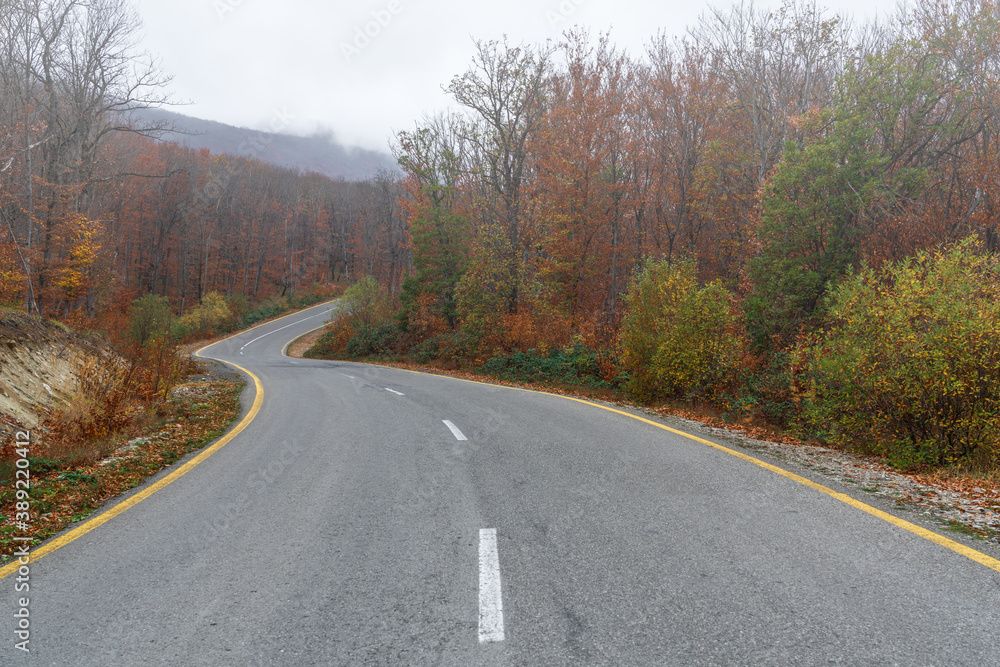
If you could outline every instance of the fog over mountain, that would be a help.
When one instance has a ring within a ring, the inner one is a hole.
[[[254,157],[273,164],[303,171],[317,172],[333,178],[343,178],[347,180],[363,180],[374,175],[379,169],[398,170],[394,160],[389,153],[342,145],[336,141],[332,133],[303,136],[255,130],[197,118],[162,109],[147,109],[140,113],[142,120],[149,123],[167,124],[178,131],[164,133],[160,140],[174,142],[195,149],[205,148],[214,153]]]

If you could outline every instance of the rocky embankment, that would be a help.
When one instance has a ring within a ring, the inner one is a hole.
[[[6,441],[8,434],[18,428],[36,428],[50,411],[67,405],[73,398],[79,386],[79,379],[82,373],[91,372],[107,364],[116,363],[118,356],[105,342],[98,338],[83,337],[58,324],[18,312],[0,310],[0,436]]]

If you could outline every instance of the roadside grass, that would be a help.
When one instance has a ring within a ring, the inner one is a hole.
[[[223,434],[241,413],[240,395],[245,385],[243,381],[209,380],[182,383],[173,389],[168,399],[134,427],[100,442],[99,451],[106,453],[103,458],[74,465],[43,456],[30,457],[29,530],[22,530],[9,521],[15,514],[16,493],[11,481],[13,470],[0,469],[0,477],[6,480],[0,492],[0,515],[9,520],[0,527],[0,566],[10,562],[15,548],[14,535],[34,537],[33,546],[95,513],[104,503],[141,484],[151,476],[190,453],[203,448]],[[33,431],[33,449],[44,451],[44,433]],[[12,467],[11,462],[4,462],[4,468]]]
[[[949,520],[942,523],[942,528],[947,531],[964,535],[977,540],[990,540],[1000,535],[1000,531],[989,529],[982,529],[954,520]]]

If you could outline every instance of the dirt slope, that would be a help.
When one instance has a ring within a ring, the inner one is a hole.
[[[59,325],[17,312],[0,310],[0,437],[6,442],[8,433],[19,427],[34,428],[49,410],[66,405],[75,393],[78,383],[78,373],[95,364],[113,363],[117,356],[106,343],[96,338],[92,339],[82,337]]]

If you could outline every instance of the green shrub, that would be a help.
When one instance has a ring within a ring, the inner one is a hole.
[[[339,317],[349,319],[359,327],[367,327],[391,321],[394,311],[392,299],[375,279],[370,276],[366,276],[345,290],[339,302]]]
[[[225,302],[230,312],[236,321],[240,321],[250,308],[250,303],[248,298],[241,294],[231,294],[225,296]]]
[[[336,358],[343,346],[339,342],[338,332],[331,329],[326,329],[311,347],[303,353],[304,358],[325,359],[329,359]]]
[[[695,264],[690,261],[675,262],[649,261],[631,283],[627,297],[628,309],[620,334],[622,369],[630,375],[627,390],[641,401],[660,397],[689,397],[710,395],[731,380],[746,347],[739,314],[732,295],[718,283],[699,286]]]
[[[278,303],[272,300],[268,300],[247,310],[241,317],[241,325],[235,328],[245,328],[275,317],[283,313],[285,309]]]
[[[339,289],[326,287],[314,283],[310,291],[297,293],[289,299],[289,308],[294,309],[299,309],[304,308],[326,301],[335,296]]]
[[[411,348],[409,354],[413,361],[420,364],[426,364],[434,360],[439,358],[441,350],[439,336],[433,336],[422,341]]]
[[[354,358],[388,354],[397,347],[399,332],[393,322],[394,300],[373,277],[366,276],[346,289],[338,302],[338,307],[334,316],[328,324],[326,330],[305,356],[313,358],[337,358],[343,356]]]
[[[183,323],[182,318],[175,318],[170,330],[170,335],[173,340],[178,341],[182,341],[188,338],[193,333],[187,324]]]
[[[1000,408],[1000,269],[996,255],[981,254],[970,241],[950,249],[922,254],[876,271],[866,268],[851,274],[831,291],[824,334],[797,352],[806,424],[823,441],[886,455],[892,464],[905,468],[921,465],[973,461],[992,464],[997,456]]]
[[[473,326],[463,326],[453,331],[445,331],[411,344],[408,354],[411,360],[420,364],[427,364],[433,361],[440,361],[446,366],[458,367],[467,365],[477,359],[479,355],[481,337]],[[407,333],[408,340],[412,341],[413,327]]]
[[[392,352],[396,344],[399,331],[393,323],[383,323],[382,324],[362,325],[347,342],[344,351],[347,356],[357,358],[388,354]]]
[[[761,419],[772,425],[784,428],[793,424],[798,412],[791,389],[792,377],[788,366],[789,356],[788,352],[782,351],[769,356],[769,364],[762,368],[757,368],[755,363],[741,369],[737,372],[732,391],[723,393],[716,399],[717,406],[721,411],[724,419],[735,422],[744,420]]]
[[[133,301],[130,308],[128,330],[130,338],[140,345],[145,345],[148,341],[169,336],[175,320],[169,301],[166,297],[148,294]]]
[[[534,349],[490,358],[478,369],[482,373],[502,380],[514,382],[555,382],[579,386],[583,385],[599,388],[615,386],[621,382],[620,378],[605,379],[602,373],[602,354],[577,343],[565,348],[550,350],[546,355]]]
[[[232,316],[231,312],[224,296],[217,292],[209,292],[202,300],[200,305],[180,318],[181,325],[193,333],[206,334],[221,331],[229,321]]]

